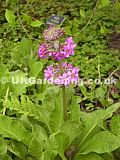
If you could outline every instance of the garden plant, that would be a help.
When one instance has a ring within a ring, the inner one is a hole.
[[[80,0],[54,0],[8,0],[4,1],[0,1],[0,21],[1,25],[0,32],[0,160],[120,160],[120,49],[119,45],[120,41],[120,2],[117,0]],[[50,23],[53,16],[62,19],[61,24]]]

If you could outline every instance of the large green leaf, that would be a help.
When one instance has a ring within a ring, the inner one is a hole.
[[[62,98],[60,94],[59,93],[55,96],[57,97],[53,97],[54,101],[52,101],[53,103],[52,104],[53,106],[52,107],[53,109],[50,114],[49,120],[49,124],[51,132],[54,133],[58,131],[59,131],[61,124],[63,120],[63,111]]]
[[[29,75],[32,77],[33,75],[33,77],[37,77],[42,70],[43,68],[43,63],[41,62],[37,62],[35,63],[31,66],[30,67],[30,71]]]
[[[38,125],[33,125],[32,128],[32,133],[33,137],[30,141],[28,148],[28,150],[29,154],[37,158],[37,159],[41,159],[39,160],[43,159],[41,156],[46,149],[46,148],[50,148],[47,146],[49,146],[48,142],[47,144],[48,136],[45,129],[42,127]]]
[[[40,141],[47,141],[48,137],[48,136],[45,129],[39,125],[33,125],[32,129],[32,133],[35,138],[36,136],[36,140],[37,139]]]
[[[58,148],[58,152],[62,159],[63,160],[67,160],[65,156],[65,151],[67,150],[69,143],[70,139],[69,139],[68,135],[62,132],[58,132],[60,133],[55,134],[55,138],[57,143]]]
[[[75,160],[103,160],[100,156],[95,153],[91,153],[86,155],[76,154],[76,156],[72,159]]]
[[[110,160],[114,160],[112,152],[108,153],[100,154],[101,157],[105,160],[109,159]]]
[[[21,124],[19,120],[12,120],[11,118],[4,115],[0,115],[0,134],[1,134],[5,137],[7,137],[12,138],[16,140],[21,141],[27,138],[28,138],[27,132],[23,125]]]
[[[46,108],[47,108],[47,110],[51,112],[52,111],[55,109],[55,100],[57,96],[58,98],[59,94],[59,87],[55,86],[51,86],[53,87],[48,87],[44,92],[42,95],[43,95],[42,100],[41,98],[43,106]]]
[[[49,156],[49,160],[54,160],[56,156],[57,155],[53,153],[52,150],[47,151],[49,150],[45,151],[44,151],[39,159],[40,160],[47,160]],[[58,160],[58,159],[57,158],[57,160]]]
[[[71,113],[70,114],[70,120],[72,121],[76,121],[80,122],[80,106],[77,101],[77,97],[73,97],[72,102],[70,106]]]
[[[99,128],[101,121],[102,123],[104,119],[105,120],[110,117],[112,116],[113,112],[114,112],[120,107],[120,103],[115,103],[117,104],[114,104],[107,109],[105,110],[98,110],[88,114],[84,113],[81,113],[81,118],[84,126],[83,131],[81,137],[82,141],[81,139],[81,144],[85,142],[84,141],[88,139],[95,134],[95,129],[97,133],[100,130],[96,128]]]
[[[111,132],[115,134],[120,137],[120,116],[118,115],[114,115],[112,118],[112,119],[110,123]]]
[[[69,122],[64,122],[61,126],[60,131],[61,129],[61,132],[65,133],[69,138],[69,144],[71,144],[73,140],[79,136],[81,133],[82,129],[81,125],[82,126],[80,123],[73,121],[67,121]]]
[[[43,143],[37,140],[36,137],[33,137],[30,142],[28,149],[29,154],[32,154],[30,155],[37,157],[38,159],[41,155],[43,150]]]
[[[18,113],[19,113],[30,116],[47,125],[48,129],[50,130],[48,122],[49,120],[49,114],[50,114],[48,110],[44,107],[38,106],[33,103],[27,96],[22,95],[21,98],[21,104],[20,102],[15,96],[11,96],[11,100],[7,99],[6,104],[7,108],[10,108],[8,109],[13,110],[17,112]]]
[[[98,110],[88,114],[86,113],[81,112],[81,117],[83,125],[83,128],[82,133],[79,138],[79,141],[76,148],[77,148],[78,151],[82,146],[83,145],[96,134],[100,132],[101,130],[100,123],[104,121],[102,120],[105,120],[110,117],[112,116],[113,112],[117,110],[120,106],[120,103],[115,103],[117,104],[114,104],[107,109],[105,110]]]
[[[10,87],[11,91],[15,94],[14,95],[18,96],[22,94],[22,93],[26,93],[26,87],[30,86],[28,79],[26,78],[26,74],[23,72],[19,70],[18,70],[14,72],[9,73],[11,74],[11,82]]]
[[[83,145],[81,149],[81,153],[83,154],[87,154],[91,152],[94,152],[99,153],[99,154],[113,151],[120,147],[120,139],[116,136],[108,131],[102,131],[98,133],[92,138]]]
[[[13,48],[13,50],[11,54],[11,56],[15,64],[16,63],[18,65],[25,64],[23,65],[28,66],[29,59],[34,57],[32,57],[33,53],[33,47],[34,49],[33,45],[32,40],[28,39],[24,37],[23,37],[19,43]]]
[[[50,150],[53,154],[54,153],[55,156],[58,152],[58,147],[55,137],[56,133],[51,135],[50,136],[48,140],[48,144],[47,149],[49,153]]]
[[[7,146],[4,140],[2,140],[4,139],[0,137],[0,159],[3,159],[4,158],[7,151]]]
[[[61,155],[59,156],[63,159],[61,160],[66,160],[66,158],[64,154],[65,151],[68,147],[69,142],[69,138],[66,134],[62,132],[57,132],[59,133],[55,133],[51,135],[50,136],[48,140],[45,145],[44,151],[41,155],[41,156],[40,160],[45,160],[49,157],[50,160],[53,160],[57,155]],[[42,145],[43,147],[43,142]]]
[[[11,141],[11,143],[9,143],[8,150],[14,154],[19,157],[23,160],[25,160],[27,156],[28,152],[27,154],[27,147],[23,144],[20,142],[15,141]]]

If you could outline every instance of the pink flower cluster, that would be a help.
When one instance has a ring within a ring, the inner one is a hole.
[[[77,67],[73,67],[72,64],[68,64],[64,62],[62,65],[62,72],[61,74],[61,70],[58,64],[54,67],[53,66],[53,65],[48,66],[45,70],[44,72],[45,78],[46,79],[50,82],[57,85],[61,85],[59,86],[63,85],[67,86],[76,82],[77,80],[78,82],[78,75],[79,69]]]
[[[74,49],[76,46],[76,45],[73,40],[72,37],[70,37],[66,39],[64,44],[59,44],[58,41],[56,41],[53,43],[49,44],[47,43],[41,44],[39,49],[38,52],[40,58],[45,58],[50,57],[54,59],[55,60],[60,60],[70,57],[72,55],[74,55]]]

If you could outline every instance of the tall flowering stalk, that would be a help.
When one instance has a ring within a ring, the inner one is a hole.
[[[56,65],[51,65],[47,67],[44,71],[44,73],[45,79],[46,79],[51,82],[55,85],[60,85],[58,86],[62,87],[63,102],[64,120],[65,121],[66,121],[68,117],[67,113],[66,94],[65,87],[70,85],[78,80],[78,74],[79,70],[77,67],[73,67],[72,64],[68,64],[65,62],[63,62],[63,60],[73,55],[74,55],[74,49],[76,46],[76,45],[71,37],[66,38],[65,42],[63,43],[59,43],[59,39],[64,35],[64,33],[63,29],[55,26],[51,26],[53,27],[49,27],[46,31],[45,29],[43,36],[45,40],[46,41],[42,44],[40,46],[38,51],[39,57],[45,59],[49,57],[50,58],[58,62]]]

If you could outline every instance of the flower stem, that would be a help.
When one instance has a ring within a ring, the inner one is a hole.
[[[64,121],[66,121],[68,117],[67,114],[67,108],[66,95],[66,90],[64,85],[62,85],[62,91],[63,105],[63,109],[64,117]],[[62,61],[59,61],[60,73],[62,76],[63,72]]]
[[[63,105],[63,109],[64,117],[64,121],[67,121],[68,116],[67,115],[67,109],[66,96],[66,92],[64,84],[62,87],[62,91]]]

